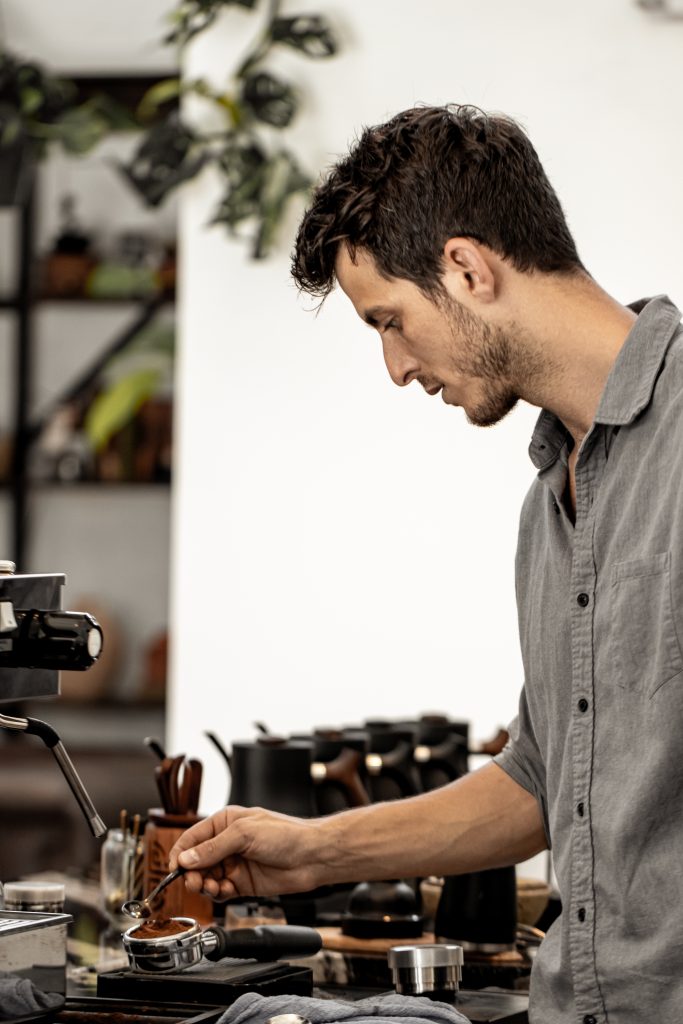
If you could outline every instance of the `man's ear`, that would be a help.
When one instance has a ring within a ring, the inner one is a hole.
[[[458,299],[466,302],[468,297],[487,302],[494,301],[496,289],[496,281],[494,269],[494,261],[489,250],[472,239],[465,237],[449,238],[444,247],[445,270],[444,281],[449,291]]]

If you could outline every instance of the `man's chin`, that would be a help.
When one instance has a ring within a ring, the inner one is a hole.
[[[518,401],[518,396],[510,395],[500,399],[496,402],[484,403],[473,409],[468,409],[463,406],[467,422],[471,425],[479,427],[491,427],[502,421],[514,408]]]

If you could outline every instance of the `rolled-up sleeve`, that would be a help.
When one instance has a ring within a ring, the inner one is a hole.
[[[548,847],[551,847],[548,813],[545,766],[535,738],[530,718],[525,689],[522,688],[517,715],[508,726],[510,738],[504,749],[494,758],[494,762],[501,768],[519,785],[536,798],[541,814]]]

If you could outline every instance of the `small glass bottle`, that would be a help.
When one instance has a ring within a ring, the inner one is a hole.
[[[130,918],[121,911],[122,903],[132,897],[137,841],[129,831],[118,828],[109,829],[101,850],[100,871],[100,890],[103,907],[112,924],[123,931],[131,925]]]

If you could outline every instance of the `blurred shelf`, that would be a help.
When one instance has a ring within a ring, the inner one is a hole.
[[[30,481],[30,488],[35,489],[61,491],[72,491],[76,489],[84,489],[98,491],[102,490],[111,491],[121,491],[133,489],[138,490],[146,489],[165,490],[169,489],[172,481],[117,481],[85,480],[72,482],[58,481]]]
[[[48,295],[36,296],[29,301],[32,307],[48,304],[61,306],[74,305],[83,305],[91,307],[143,305],[149,303],[159,303],[165,305],[173,305],[175,301],[175,293],[166,294],[158,293],[144,296],[106,297],[74,296],[52,296]],[[1,297],[0,302],[0,310],[13,311],[18,311],[21,307],[19,300],[11,297]]]
[[[138,714],[142,712],[164,712],[164,703],[157,700],[145,699],[132,699],[126,700],[113,698],[96,700],[84,700],[69,699],[59,696],[23,701],[21,707],[32,714],[53,706],[60,708],[58,713],[66,713],[67,709],[80,713],[89,713],[93,711],[100,711],[125,716]]]
[[[102,491],[109,494],[114,491],[123,491],[150,489],[158,491],[170,490],[171,481],[105,481],[93,480],[68,482],[58,481],[30,481],[29,485],[32,490],[72,492],[79,489],[95,492]],[[0,486],[0,494],[11,495],[13,491],[13,484],[3,482]]]
[[[21,705],[22,713],[46,721],[55,728],[68,749],[74,749],[106,746],[137,748],[145,751],[144,738],[149,735],[164,736],[165,706],[157,702],[132,701],[128,702],[110,701],[76,702],[61,697],[48,700],[25,702]],[[150,753],[150,766],[155,762]]]
[[[55,551],[73,551],[66,567],[82,593],[102,592],[102,606],[110,607],[123,637],[120,659],[106,692],[122,695],[119,700],[77,702],[66,698],[32,704],[37,716],[53,722],[68,746],[138,747],[146,764],[154,762],[142,745],[145,735],[164,735],[164,704],[135,700],[145,677],[145,659],[151,641],[167,620],[168,544],[171,481],[32,479],[32,471],[45,475],[65,467],[53,460],[31,461],[32,450],[54,410],[97,387],[102,369],[157,318],[157,325],[173,318],[176,299],[172,243],[161,226],[156,230],[152,266],[139,273],[127,268],[126,249],[109,256],[94,246],[86,261],[54,263],[37,243],[37,228],[47,211],[38,207],[38,183],[12,213],[16,238],[8,249],[15,272],[12,279],[6,274],[0,293],[0,328],[12,347],[8,364],[14,409],[0,442],[0,529],[7,556],[21,566],[42,568]],[[81,101],[105,91],[133,114],[149,87],[170,76],[166,73],[74,76]],[[161,475],[169,466],[164,459],[136,463],[125,444],[116,462],[107,464],[114,471],[145,471],[153,464]],[[33,402],[34,391],[56,391],[66,389],[48,402]],[[48,187],[42,196],[57,205],[60,180],[53,195]],[[145,537],[142,555],[128,540]],[[129,592],[128,563],[135,572],[134,592]],[[74,180],[74,189],[88,186],[88,175]],[[63,361],[51,381],[51,359]],[[115,541],[123,536],[130,563],[123,562],[123,546]],[[99,464],[92,461],[79,471],[98,471]],[[127,215],[112,224],[128,224]],[[125,443],[137,443],[136,432]],[[72,294],[56,294],[62,287]],[[160,116],[170,112],[166,103]]]

